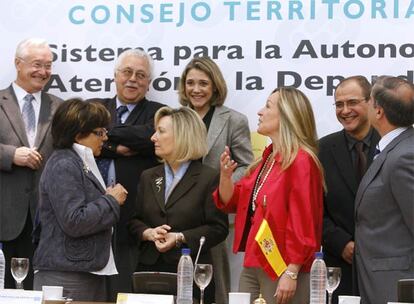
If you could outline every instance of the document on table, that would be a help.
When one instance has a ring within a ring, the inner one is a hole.
[[[18,289],[2,289],[4,290],[0,290],[0,304],[41,304],[42,302],[42,296],[43,292],[41,291],[20,290]]]

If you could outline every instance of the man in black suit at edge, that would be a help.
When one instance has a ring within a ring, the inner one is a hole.
[[[88,100],[101,102],[111,113],[112,121],[108,129],[108,140],[104,145],[101,155],[97,162],[102,175],[108,186],[119,182],[128,190],[128,197],[121,211],[120,220],[114,230],[113,244],[116,266],[119,274],[110,277],[107,288],[110,301],[115,301],[118,292],[132,292],[132,281],[131,276],[137,264],[138,252],[136,244],[129,236],[126,225],[129,219],[135,212],[135,203],[137,187],[142,171],[158,164],[154,152],[154,148],[150,138],[154,132],[153,120],[155,112],[164,105],[156,102],[150,101],[145,98],[152,77],[153,63],[152,58],[142,50],[136,49],[131,49],[120,54],[115,65],[114,77],[117,93],[116,97],[105,99],[94,99]]]
[[[335,107],[337,120],[343,125],[343,130],[328,135],[320,139],[320,147],[319,158],[324,168],[327,185],[327,192],[324,199],[324,209],[323,238],[322,243],[326,265],[340,267],[342,271],[341,283],[334,293],[333,303],[338,303],[337,295],[352,295],[354,284],[352,274],[352,264],[354,252],[354,202],[357,189],[361,178],[372,161],[379,138],[378,133],[372,128],[368,119],[368,103],[372,86],[364,76],[352,76],[341,81],[335,90]]]

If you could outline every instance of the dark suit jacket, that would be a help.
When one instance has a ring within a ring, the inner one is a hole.
[[[373,162],[361,181],[355,200],[355,239],[356,245],[355,258],[361,302],[365,304],[385,304],[389,301],[397,301],[397,280],[413,278],[414,270],[414,129],[410,127],[391,141]]]
[[[149,265],[154,265],[161,256],[164,263],[178,265],[178,261],[181,255],[180,248],[174,248],[165,253],[158,252],[153,242],[142,241],[142,234],[145,229],[167,224],[172,227],[171,232],[183,232],[188,246],[191,250],[191,254],[194,260],[197,253],[201,236],[205,236],[206,240],[200,256],[200,262],[211,262],[209,249],[224,240],[228,233],[228,223],[227,216],[217,209],[212,199],[212,193],[217,186],[218,180],[217,171],[196,161],[192,161],[186,173],[174,189],[166,203],[164,198],[165,186],[165,179],[164,164],[143,172],[138,189],[136,216],[130,221],[129,226],[130,230],[140,245],[140,264]]]
[[[320,150],[319,157],[325,172],[325,178],[327,186],[327,192],[324,198],[324,209],[323,238],[322,242],[324,253],[324,260],[328,266],[336,266],[341,267],[343,272],[338,294],[352,294],[352,266],[343,260],[341,256],[343,250],[346,244],[350,241],[354,241],[354,201],[358,185],[350,152],[348,148],[344,130],[341,131],[328,135],[320,139],[319,146]],[[367,159],[369,165],[371,164],[376,146],[380,138],[377,132],[373,129],[370,148]]]
[[[150,139],[154,132],[154,116],[157,110],[165,105],[155,102],[149,101],[146,99],[141,100],[130,114],[124,124],[120,125],[117,124],[116,105],[116,97],[105,99],[92,99],[88,101],[96,101],[102,103],[108,110],[111,114],[111,123],[108,127],[108,140],[104,145],[100,157],[113,159],[114,161],[117,182],[123,185],[128,190],[128,195],[124,205],[121,208],[120,220],[115,228],[114,237],[114,252],[117,268],[118,266],[119,276],[110,278],[117,281],[112,293],[112,300],[115,301],[116,291],[131,292],[131,275],[136,266],[138,254],[136,244],[130,236],[126,226],[126,224],[136,212],[135,207],[137,188],[140,176],[143,170],[153,167],[159,164],[155,156],[153,144]],[[125,157],[115,153],[116,147],[119,144],[126,146],[137,152],[137,156]]]
[[[34,269],[41,270],[70,271],[96,271],[101,269],[108,263],[112,231],[112,226],[119,220],[120,208],[114,197],[105,194],[105,190],[90,170],[85,167],[81,159],[73,149],[59,149],[53,153],[46,165],[41,178],[39,188],[40,196],[39,213],[42,226],[39,244],[35,252],[33,263]]]
[[[0,241],[8,241],[17,238],[22,231],[25,225],[27,216],[30,212],[33,223],[38,200],[38,184],[43,167],[38,170],[33,170],[27,167],[21,167],[13,164],[13,159],[16,148],[23,146],[29,147],[21,112],[12,85],[6,89],[0,91],[0,195],[1,199],[0,208]],[[35,145],[42,156],[43,156],[43,166],[52,152],[51,123],[52,118],[61,100],[55,96],[42,92],[40,112],[38,121]]]

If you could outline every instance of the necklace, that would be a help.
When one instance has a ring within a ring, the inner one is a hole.
[[[257,177],[253,191],[252,203],[251,207],[253,212],[255,211],[256,207],[256,202],[258,194],[263,186],[269,175],[273,167],[275,162],[275,158],[271,156],[273,153],[272,152],[267,158],[262,168],[259,173],[258,177]],[[267,166],[271,158],[273,160],[272,161],[269,167]],[[261,178],[263,174],[265,170],[266,172],[264,176],[262,180]]]

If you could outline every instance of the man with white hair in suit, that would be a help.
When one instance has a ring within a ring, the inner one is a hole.
[[[42,169],[52,151],[52,140],[50,130],[51,121],[55,111],[61,99],[43,91],[51,76],[53,56],[46,39],[30,38],[19,43],[17,47],[14,60],[18,78],[7,88],[0,91],[0,235],[0,240],[3,244],[3,251],[6,259],[5,288],[14,288],[14,280],[10,272],[10,261],[12,257],[23,257],[31,259],[33,255],[33,247],[31,236],[38,198],[37,188]],[[30,270],[25,282],[25,289],[32,289],[33,279],[33,271]]]

